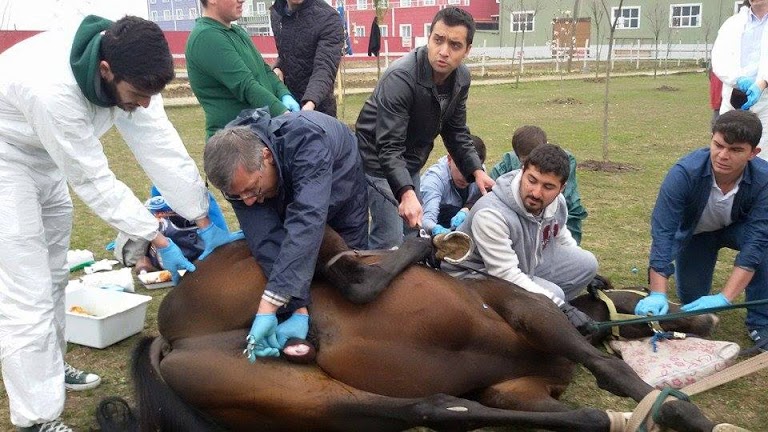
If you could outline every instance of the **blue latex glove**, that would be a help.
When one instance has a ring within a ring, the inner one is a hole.
[[[681,307],[681,310],[686,312],[698,310],[724,306],[731,305],[731,302],[721,293],[717,293],[719,294],[713,295],[704,296],[690,303],[686,304]]]
[[[254,363],[257,357],[279,357],[279,347],[276,336],[277,320],[275,313],[268,313],[266,314],[256,314],[249,333],[246,339],[247,343],[246,354],[250,362]]]
[[[444,227],[439,224],[432,228],[432,235],[435,236],[437,235],[451,232],[451,230]]]
[[[746,93],[751,86],[755,83],[755,81],[749,78],[745,77],[741,77],[737,79],[736,84],[736,88]]]
[[[243,239],[244,235],[241,230],[236,232],[230,233],[214,224],[212,222],[209,226],[197,230],[198,235],[203,239],[205,246],[204,250],[198,259],[203,260],[218,247],[237,240]]]
[[[458,228],[466,219],[467,215],[467,211],[461,210],[455,214],[450,221],[452,230],[453,229]]]
[[[645,316],[651,314],[655,316],[667,314],[669,307],[666,294],[658,292],[651,292],[648,296],[638,302],[635,309],[635,315]]]
[[[300,106],[296,100],[290,95],[285,95],[281,98],[281,102],[287,107],[289,111],[293,112],[297,112],[301,110]]]
[[[285,345],[288,339],[295,338],[306,339],[309,327],[309,315],[301,313],[294,313],[292,316],[277,326],[276,333],[278,345],[282,349]]]
[[[749,110],[760,98],[763,91],[756,83],[753,83],[746,92],[747,96],[747,102],[742,105],[741,110]]]
[[[190,262],[183,254],[179,247],[169,238],[168,240],[169,245],[163,248],[156,248],[162,267],[171,272],[172,278],[174,285],[178,285],[180,279],[179,270],[185,270],[191,272],[196,270],[195,265]]]

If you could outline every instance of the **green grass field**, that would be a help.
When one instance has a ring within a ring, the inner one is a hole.
[[[659,185],[665,173],[675,160],[692,149],[708,145],[711,111],[708,105],[708,82],[704,73],[658,77],[613,78],[611,86],[609,161],[631,165],[635,170],[616,173],[581,170],[578,175],[583,203],[590,212],[584,226],[583,247],[594,252],[600,263],[600,272],[619,286],[643,284],[649,249],[649,217]],[[470,93],[468,121],[472,132],[482,137],[488,146],[488,168],[505,152],[511,150],[510,139],[513,129],[524,124],[536,124],[545,129],[552,141],[573,152],[579,161],[602,159],[602,119],[604,83],[558,80],[521,83],[518,89],[508,85],[474,87]],[[101,398],[117,395],[132,399],[128,360],[139,335],[102,350],[70,345],[67,357],[70,363],[100,373],[104,382],[99,388],[81,393],[68,392],[64,419],[78,430],[86,431],[95,426],[94,411]],[[768,373],[763,371],[692,398],[710,418],[718,422],[730,422],[755,431],[768,430]],[[103,249],[116,233],[76,200],[76,216],[71,248],[92,250],[100,259],[112,257]],[[117,134],[113,130],[102,139],[116,175],[135,190],[141,200],[148,196],[149,182]],[[575,383],[566,393],[565,400],[575,406],[588,405],[614,410],[632,410],[635,405],[631,400],[612,396],[597,388],[592,377],[580,369]],[[168,108],[168,114],[180,132],[193,158],[200,163],[204,136],[202,110],[196,108]],[[743,322],[744,311],[721,312],[722,324],[714,338],[749,345]],[[153,296],[143,335],[157,334],[155,313],[166,290],[147,291],[137,283],[137,292]],[[339,112],[346,123],[353,123],[365,96],[347,96]],[[733,252],[724,251],[716,272],[715,289],[723,284],[732,264]],[[0,395],[0,430],[11,430],[6,397],[4,391]],[[438,143],[430,163],[446,152]],[[233,212],[224,204],[227,217],[234,222]]]

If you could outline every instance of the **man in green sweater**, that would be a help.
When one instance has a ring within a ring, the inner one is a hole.
[[[279,79],[254,46],[250,37],[244,29],[231,23],[242,17],[242,2],[238,0],[201,0],[204,16],[198,19],[186,45],[186,57],[187,69],[192,90],[202,105],[206,119],[206,139],[230,122],[244,109],[266,107],[273,117],[288,111],[300,111],[299,105],[288,89]]]

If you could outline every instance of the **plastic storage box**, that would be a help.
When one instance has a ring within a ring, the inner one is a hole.
[[[66,293],[66,326],[65,335],[67,341],[78,344],[101,349],[142,331],[145,321],[148,302],[153,298],[148,296],[109,290],[90,288],[83,288]],[[74,306],[81,308],[90,315],[75,313],[71,311]]]

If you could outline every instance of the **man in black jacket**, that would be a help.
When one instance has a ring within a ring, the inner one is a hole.
[[[493,186],[494,182],[483,170],[466,125],[466,103],[470,82],[470,71],[462,63],[470,51],[475,29],[474,19],[466,11],[452,6],[439,11],[433,20],[427,45],[416,49],[390,66],[361,110],[356,125],[358,144],[363,159],[368,189],[371,223],[369,247],[373,249],[391,248],[403,242],[403,220],[409,228],[421,227],[423,212],[419,199],[419,173],[434,146],[434,140],[439,133],[450,155],[468,182],[476,182],[483,194]],[[397,208],[392,204],[396,199],[399,204]]]
[[[278,52],[278,59],[273,69],[299,102],[303,110],[316,110],[332,116],[336,116],[336,103],[333,93],[334,84],[344,45],[344,31],[342,22],[336,10],[323,0],[276,0],[271,8],[271,24]]]

